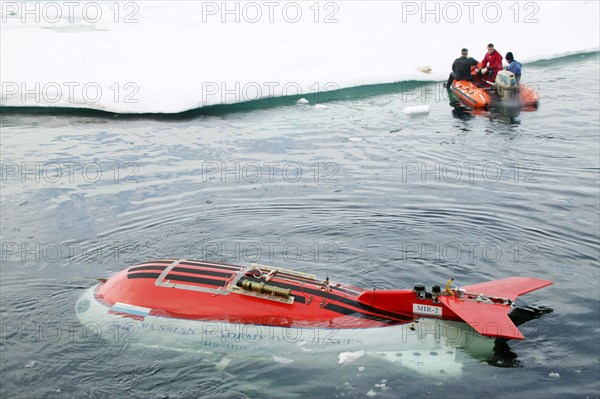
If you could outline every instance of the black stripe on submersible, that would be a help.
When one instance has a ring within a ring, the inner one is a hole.
[[[325,309],[329,310],[349,316],[366,319],[373,320],[390,324],[402,323],[401,322],[388,319],[390,318],[385,318],[367,314],[354,310],[340,306],[335,304],[329,303],[324,306]]]
[[[404,314],[387,311],[371,307],[371,306],[364,305],[355,300],[350,299],[318,289],[314,289],[286,283],[270,281],[267,284],[276,286],[282,288],[287,288],[306,293],[313,294],[320,297],[325,298],[358,308],[357,310],[348,309],[349,311],[358,312],[371,317],[384,317],[402,320],[403,321],[409,321],[414,319],[414,318]],[[254,278],[248,278],[249,281],[262,282],[261,280]],[[368,312],[375,313],[375,315],[369,315],[363,312]]]
[[[193,274],[197,274],[214,276],[219,277],[231,277],[233,271],[228,273],[224,272],[220,272],[207,270],[203,270],[190,268],[178,267],[174,267],[172,271],[183,272]],[[137,266],[129,268],[127,272],[132,272],[142,270],[164,270],[167,266],[159,266],[149,265],[145,266],[143,265],[141,266]]]
[[[142,270],[163,270],[167,267],[165,266],[153,266],[149,265],[147,266],[138,266],[132,267],[128,269],[128,273],[131,272]]]
[[[127,275],[128,279],[147,278],[157,279],[160,275],[160,273],[130,273]]]
[[[222,264],[216,264],[204,263],[200,261],[184,261],[177,264],[180,265],[194,266],[210,268],[225,270],[238,271],[242,269],[242,267],[241,266]]]
[[[141,266],[155,264],[163,264],[168,265],[174,262],[176,260],[168,260],[162,259],[164,260],[153,260],[144,262],[133,266]]]
[[[170,274],[168,274],[165,279],[167,280],[182,281],[195,283],[199,284],[217,286],[222,287],[228,282],[225,280],[220,280],[208,279],[190,276]]]
[[[222,282],[221,280],[207,279],[190,276],[172,274],[168,274],[165,279],[168,280],[181,281],[222,287],[228,282],[224,280]],[[161,275],[158,273],[132,273],[127,276],[129,279],[146,278],[156,279]]]
[[[219,277],[224,277],[228,278],[232,276],[233,273],[231,271],[230,273],[213,271],[188,268],[180,267],[175,267],[171,270],[177,272],[182,272],[186,273],[203,275]]]

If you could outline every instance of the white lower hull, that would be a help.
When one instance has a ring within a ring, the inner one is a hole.
[[[483,359],[491,357],[494,340],[480,335],[465,323],[449,322],[434,319],[424,318],[412,323],[387,327],[356,329],[329,328],[325,326],[300,328],[292,328],[210,321],[179,319],[147,315],[134,318],[108,312],[112,309],[94,299],[94,287],[85,292],[77,301],[76,312],[87,333],[121,344],[138,344],[169,349],[216,353],[224,353],[229,357],[239,357],[270,360],[285,363],[310,359],[312,363],[331,366],[344,365],[356,358],[367,357],[384,360],[424,374],[454,376],[462,374],[462,362],[476,359]]]

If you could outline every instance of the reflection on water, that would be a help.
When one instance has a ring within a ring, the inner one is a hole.
[[[452,115],[457,119],[464,121],[468,121],[475,117],[482,117],[487,118],[491,121],[495,120],[505,124],[516,125],[521,123],[518,118],[522,110],[528,111],[529,112],[537,110],[537,107],[530,106],[524,107],[517,103],[509,103],[501,102],[499,96],[496,94],[491,94],[493,105],[488,109],[475,109],[464,105],[460,101],[452,92],[448,87],[447,91],[449,99],[449,104],[452,108]]]

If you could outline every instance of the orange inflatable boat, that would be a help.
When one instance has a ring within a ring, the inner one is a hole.
[[[469,107],[479,109],[485,109],[499,105],[514,105],[522,107],[538,107],[540,99],[539,91],[533,85],[525,84],[518,84],[515,76],[512,72],[504,70],[499,71],[494,82],[482,81],[473,70],[474,81],[461,80],[452,82],[450,89],[460,102]]]
[[[464,80],[459,81],[454,81],[450,88],[453,94],[465,105],[472,108],[487,108],[491,106],[491,98],[486,89],[480,88],[472,82]]]

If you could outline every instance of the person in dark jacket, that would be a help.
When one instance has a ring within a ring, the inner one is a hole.
[[[514,59],[512,52],[508,52],[505,58],[506,60],[509,64],[507,68],[507,70],[513,73],[514,73],[516,79],[517,85],[520,83],[521,74],[522,70],[522,64]]]
[[[499,52],[495,50],[494,45],[490,42],[487,47],[487,52],[484,57],[482,61],[482,70],[481,68],[482,77],[494,83],[498,71],[502,70],[502,62],[503,58]]]
[[[479,61],[477,61],[471,57],[468,57],[468,49],[464,48],[461,51],[461,56],[454,61],[452,65],[452,72],[450,75],[446,86],[450,87],[454,80],[463,80],[472,81],[473,78],[471,74],[471,67],[477,65]]]

